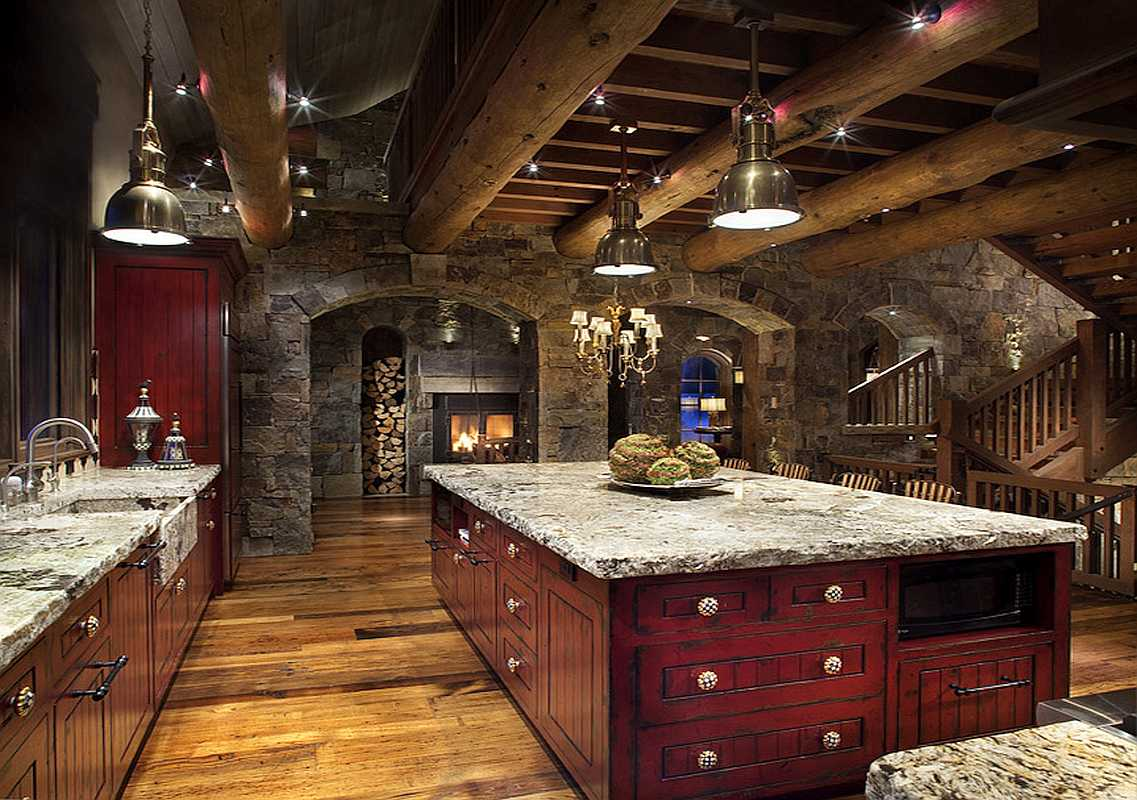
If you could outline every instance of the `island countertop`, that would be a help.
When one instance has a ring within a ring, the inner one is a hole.
[[[732,480],[723,486],[693,494],[638,493],[609,485],[605,462],[484,465],[430,465],[423,468],[426,477],[600,579],[620,579],[652,575],[697,573],[1072,543],[1087,537],[1081,525],[839,487],[834,485],[724,469],[718,475]],[[745,477],[743,499],[736,499],[734,481]]]

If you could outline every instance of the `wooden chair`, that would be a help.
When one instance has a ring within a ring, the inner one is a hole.
[[[751,464],[747,459],[735,457],[723,459],[721,466],[725,468],[746,471],[751,471]]]
[[[843,487],[858,490],[877,492],[881,490],[882,484],[881,479],[868,473],[844,472],[839,475],[835,478],[834,483]]]
[[[773,474],[781,477],[802,480],[810,480],[812,475],[812,468],[806,465],[797,463],[785,463],[775,465],[773,469]]]
[[[954,504],[959,494],[954,487],[931,480],[907,480],[903,486],[903,496]]]

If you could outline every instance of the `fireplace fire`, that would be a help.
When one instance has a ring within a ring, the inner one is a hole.
[[[435,439],[435,461],[492,463],[514,461],[517,451],[516,429],[518,395],[481,395],[476,400],[473,395],[459,394],[435,395],[434,423]]]

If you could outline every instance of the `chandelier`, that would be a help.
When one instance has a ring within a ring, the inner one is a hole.
[[[632,373],[639,374],[641,384],[646,382],[646,376],[656,368],[662,329],[654,314],[647,314],[644,308],[634,307],[629,310],[622,306],[614,292],[613,303],[607,307],[607,316],[590,316],[586,310],[573,310],[570,323],[575,328],[573,340],[579,365],[584,375],[600,378],[618,377],[622,387]],[[624,327],[623,314],[628,311],[628,327]]]

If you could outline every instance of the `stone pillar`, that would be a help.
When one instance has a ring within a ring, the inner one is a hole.
[[[572,339],[572,328],[567,324],[568,312],[561,314],[553,313],[537,323],[539,359],[538,363],[539,397],[538,432],[538,452],[540,461],[575,461],[604,460],[607,455],[607,385],[605,381],[583,376],[577,366]]]

